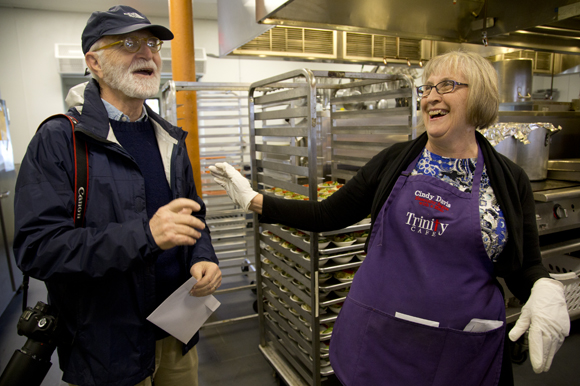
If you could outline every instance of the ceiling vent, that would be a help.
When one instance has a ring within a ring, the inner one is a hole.
[[[343,61],[347,62],[362,61],[382,62],[386,59],[393,62],[405,63],[409,60],[416,62],[427,57],[422,55],[422,40],[406,39],[392,36],[373,34],[336,31],[299,27],[276,26],[261,34],[249,42],[234,50],[231,55],[274,56],[308,59],[332,59],[337,62]]]
[[[86,66],[82,49],[80,44],[61,44],[57,43],[55,46],[55,56],[57,60],[58,71],[61,76],[68,77],[84,76]],[[160,51],[162,62],[161,76],[165,77],[171,77],[171,46],[165,42]],[[195,48],[195,58],[196,78],[198,79],[205,75],[207,58],[204,48]]]
[[[549,52],[543,52],[531,50],[517,50],[493,56],[487,58],[491,61],[494,61],[516,59],[531,59],[533,62],[533,72],[540,74],[551,74],[554,54]]]
[[[336,59],[336,31],[294,27],[286,27],[276,26],[233,51],[233,55],[264,55],[294,57],[310,58],[314,57],[319,58]]]
[[[343,32],[343,38],[346,44],[344,44],[344,59],[381,61],[391,59],[416,60],[423,59],[421,48],[421,40],[411,39],[405,39],[392,36],[372,34],[347,32]]]

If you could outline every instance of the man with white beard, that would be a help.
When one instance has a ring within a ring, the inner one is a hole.
[[[205,205],[197,193],[185,144],[186,133],[163,119],[144,104],[145,99],[155,96],[159,91],[161,62],[159,51],[164,40],[173,39],[170,29],[152,23],[140,12],[128,6],[115,6],[104,12],[93,12],[82,34],[82,46],[87,66],[92,75],[91,81],[71,89],[66,101],[72,106],[67,115],[75,121],[74,127],[65,116],[52,117],[41,124],[24,157],[16,185],[14,250],[18,266],[25,273],[46,283],[51,310],[59,317],[60,334],[57,347],[64,381],[72,385],[117,385],[196,386],[197,382],[197,333],[186,346],[145,319],[163,300],[192,276],[198,281],[189,292],[193,296],[208,296],[221,285],[221,273],[205,219]],[[77,181],[75,144],[81,139],[86,146],[86,159],[89,165],[86,185]],[[83,214],[84,223],[75,223],[76,214]]]

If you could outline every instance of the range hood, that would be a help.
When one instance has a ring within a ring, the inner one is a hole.
[[[398,39],[407,39],[421,41],[421,59],[427,59],[436,52],[428,42],[474,46],[479,51],[484,48],[489,57],[498,53],[492,47],[507,47],[512,49],[531,50],[574,55],[580,54],[580,2],[574,0],[417,0],[218,0],[218,20],[220,35],[220,56],[225,56],[276,26],[307,28],[332,31],[339,34],[355,33],[389,36]]]

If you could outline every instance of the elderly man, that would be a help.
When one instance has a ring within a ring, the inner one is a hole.
[[[74,385],[112,385],[123,386],[144,385],[197,385],[197,333],[186,346],[147,321],[146,317],[170,294],[192,276],[197,280],[190,293],[194,296],[209,296],[221,283],[221,274],[205,220],[205,205],[197,193],[184,141],[186,133],[164,120],[145,105],[144,100],[157,94],[159,89],[161,61],[159,51],[164,40],[173,39],[171,31],[162,26],[154,25],[137,10],[126,6],[115,6],[104,12],[93,12],[82,34],[82,46],[87,66],[94,77],[91,81],[72,90],[66,101],[74,105],[67,114],[76,120],[75,135],[86,143],[89,167],[84,224],[76,227],[73,218],[75,210],[75,154],[71,123],[64,117],[51,119],[42,124],[30,144],[21,166],[16,189],[15,207],[16,229],[14,248],[17,261],[23,272],[46,283],[50,305],[58,312],[62,334],[57,348],[64,381]]]

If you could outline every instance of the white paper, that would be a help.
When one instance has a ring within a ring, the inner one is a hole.
[[[413,316],[397,312],[396,311],[395,316],[396,317],[405,320],[425,325],[433,327],[439,327],[440,323],[436,321],[429,320]]]
[[[498,328],[503,325],[503,321],[493,320],[488,320],[473,318],[464,329],[464,331],[469,332],[484,332],[493,330]]]
[[[198,281],[192,277],[172,294],[147,317],[148,320],[179,340],[186,344],[200,328],[209,317],[221,304],[214,296],[210,295],[202,297],[197,297],[189,295],[190,290]]]

